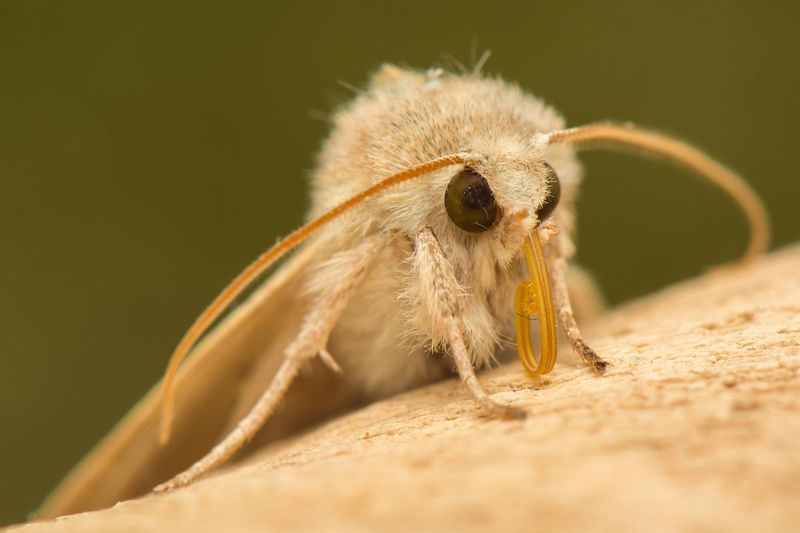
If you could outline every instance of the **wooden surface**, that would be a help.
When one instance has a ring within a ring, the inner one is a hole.
[[[561,364],[539,384],[528,381],[517,362],[482,375],[482,382],[495,398],[525,409],[530,415],[524,422],[497,421],[480,416],[460,384],[454,379],[377,403],[292,440],[264,450],[245,463],[176,493],[121,503],[111,509],[24,526],[25,533],[59,531],[249,531],[294,529],[335,531],[402,530],[550,531],[554,530],[743,531],[800,531],[800,247],[794,246],[743,269],[726,269],[677,286],[609,313],[585,328],[588,339],[612,364],[606,377],[595,377],[583,368]]]

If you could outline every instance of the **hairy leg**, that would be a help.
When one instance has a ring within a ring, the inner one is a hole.
[[[574,313],[577,320],[581,322],[591,319],[600,315],[608,307],[603,294],[598,284],[590,272],[579,266],[571,263],[566,277],[569,290],[569,295]]]
[[[335,258],[340,264],[341,274],[327,286],[306,316],[299,334],[285,350],[284,359],[269,386],[249,412],[226,437],[205,456],[185,471],[155,488],[154,492],[166,492],[190,484],[226,462],[256,435],[272,414],[305,362],[318,355],[326,365],[340,373],[340,369],[326,348],[328,337],[345,308],[350,296],[364,276],[368,268],[384,241],[382,237],[369,237],[354,249],[341,253]]]
[[[598,374],[602,374],[609,364],[597,354],[585,341],[577,325],[571,303],[567,282],[569,268],[564,248],[570,248],[564,244],[562,235],[558,235],[554,240],[552,253],[550,257],[556,312],[565,333],[575,353]]]
[[[416,241],[416,251],[414,257],[415,267],[423,292],[428,298],[428,307],[432,313],[437,332],[446,337],[460,378],[480,406],[493,415],[505,418],[524,418],[524,412],[518,409],[498,404],[489,398],[477,379],[471,358],[463,339],[463,327],[461,316],[463,309],[460,296],[461,288],[450,265],[431,227],[425,226],[418,231]]]

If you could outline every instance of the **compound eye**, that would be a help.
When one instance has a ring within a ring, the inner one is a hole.
[[[561,192],[560,182],[557,175],[552,167],[548,164],[544,163],[548,170],[547,183],[548,190],[547,195],[542,205],[537,210],[537,217],[540,222],[549,217],[553,212],[559,203]]]
[[[472,168],[467,167],[454,176],[450,181],[445,192],[445,205],[448,216],[455,225],[467,232],[476,233],[484,232],[492,227],[498,219],[498,210],[492,190],[484,177]]]

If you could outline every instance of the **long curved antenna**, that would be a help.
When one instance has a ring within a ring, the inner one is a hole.
[[[750,228],[750,240],[742,259],[748,260],[765,252],[769,248],[770,234],[770,226],[767,212],[760,198],[748,184],[734,172],[687,143],[660,133],[641,129],[629,124],[598,123],[542,134],[534,140],[547,144],[574,143],[579,148],[602,148],[613,146],[637,148],[649,153],[663,156],[674,162],[695,172],[723,190],[737,203],[747,218]]]
[[[238,296],[257,278],[280,259],[320,229],[367,199],[388,188],[451,165],[467,163],[467,155],[454,154],[438,158],[400,172],[384,179],[338,205],[297,229],[262,254],[229,283],[195,321],[184,335],[170,358],[164,378],[161,402],[162,415],[159,440],[162,445],[169,441],[174,413],[174,386],[179,366],[191,349],[208,328],[232,302]]]

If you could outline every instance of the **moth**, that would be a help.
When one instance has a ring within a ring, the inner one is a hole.
[[[454,374],[460,377],[479,410],[498,417],[519,418],[525,413],[494,400],[476,379],[476,370],[494,363],[516,345],[525,370],[533,376],[549,371],[555,363],[557,324],[574,352],[594,371],[601,374],[608,364],[583,338],[576,323],[568,287],[568,269],[574,250],[575,200],[583,173],[575,154],[580,148],[624,148],[672,161],[704,177],[726,192],[744,210],[752,234],[744,258],[749,259],[768,249],[769,229],[765,208],[753,190],[733,172],[683,141],[627,124],[604,123],[570,128],[553,108],[513,84],[476,72],[415,71],[385,64],[371,78],[366,89],[334,115],[332,132],[322,147],[312,181],[309,222],[274,245],[239,275],[193,324],[174,352],[165,377],[63,481],[41,508],[40,516],[48,517],[105,507],[152,490],[167,491],[190,483],[226,462],[249,443],[248,449],[289,434],[337,412]],[[235,299],[249,289],[249,297],[223,318]],[[294,251],[267,279],[264,273]],[[539,334],[531,337],[530,324],[535,315]],[[178,373],[179,364],[191,351],[191,356]]]

